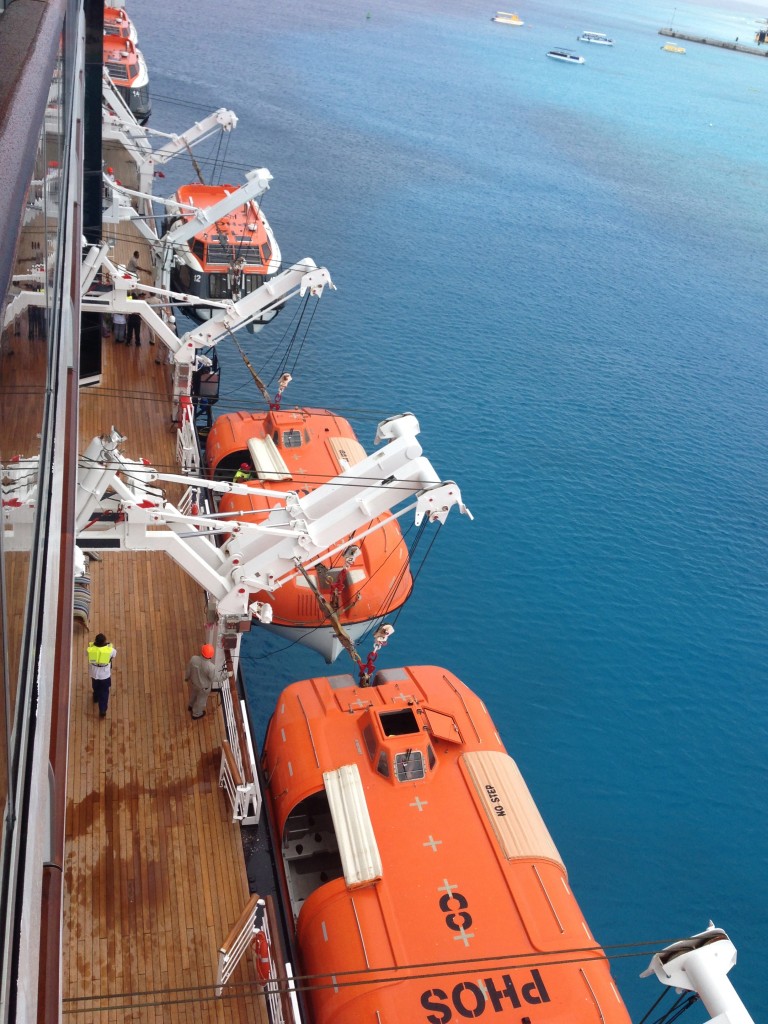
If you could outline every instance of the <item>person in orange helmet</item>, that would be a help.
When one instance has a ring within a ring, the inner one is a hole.
[[[189,694],[188,709],[193,719],[198,719],[205,716],[207,701],[214,683],[216,676],[214,661],[214,647],[210,644],[205,644],[201,647],[200,654],[193,655],[187,666],[185,674],[185,680],[189,685]]]

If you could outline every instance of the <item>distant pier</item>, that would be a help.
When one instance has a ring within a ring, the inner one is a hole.
[[[726,41],[715,39],[692,35],[676,31],[670,28],[663,28],[659,30],[659,35],[701,44],[713,46],[721,48],[755,55],[763,57],[768,57],[768,44],[765,49],[739,43]]]

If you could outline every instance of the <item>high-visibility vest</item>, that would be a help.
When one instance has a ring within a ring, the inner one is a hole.
[[[247,481],[251,479],[251,472],[249,471],[238,470],[235,474],[233,478],[233,482]]]
[[[113,644],[108,644],[103,647],[98,647],[94,644],[90,644],[87,649],[88,658],[90,663],[103,666],[109,664],[113,650]]]

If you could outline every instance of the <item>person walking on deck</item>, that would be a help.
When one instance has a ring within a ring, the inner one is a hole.
[[[126,315],[121,312],[115,312],[112,317],[113,329],[113,334],[115,343],[124,343],[126,339]]]
[[[206,704],[216,677],[215,667],[213,659],[215,654],[214,647],[210,644],[203,644],[200,655],[194,655],[188,663],[185,674],[185,680],[189,685],[189,696],[188,709],[193,719],[198,719],[206,715]]]
[[[111,684],[111,663],[116,654],[116,648],[108,641],[103,633],[99,633],[87,649],[89,664],[89,672],[91,680],[93,693],[93,702],[99,704],[99,713],[101,718],[106,717]]]
[[[133,311],[127,314],[127,338],[126,343],[129,347],[133,339],[136,346],[140,346],[141,325],[142,319],[140,314]]]

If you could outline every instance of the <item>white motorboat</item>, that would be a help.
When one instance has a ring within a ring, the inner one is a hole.
[[[577,41],[593,44],[609,46],[613,46],[615,42],[604,33],[585,31],[577,38]]]
[[[574,52],[563,48],[555,48],[547,52],[546,56],[553,59],[566,62],[581,64],[585,64],[585,59],[583,56],[575,54]]]

